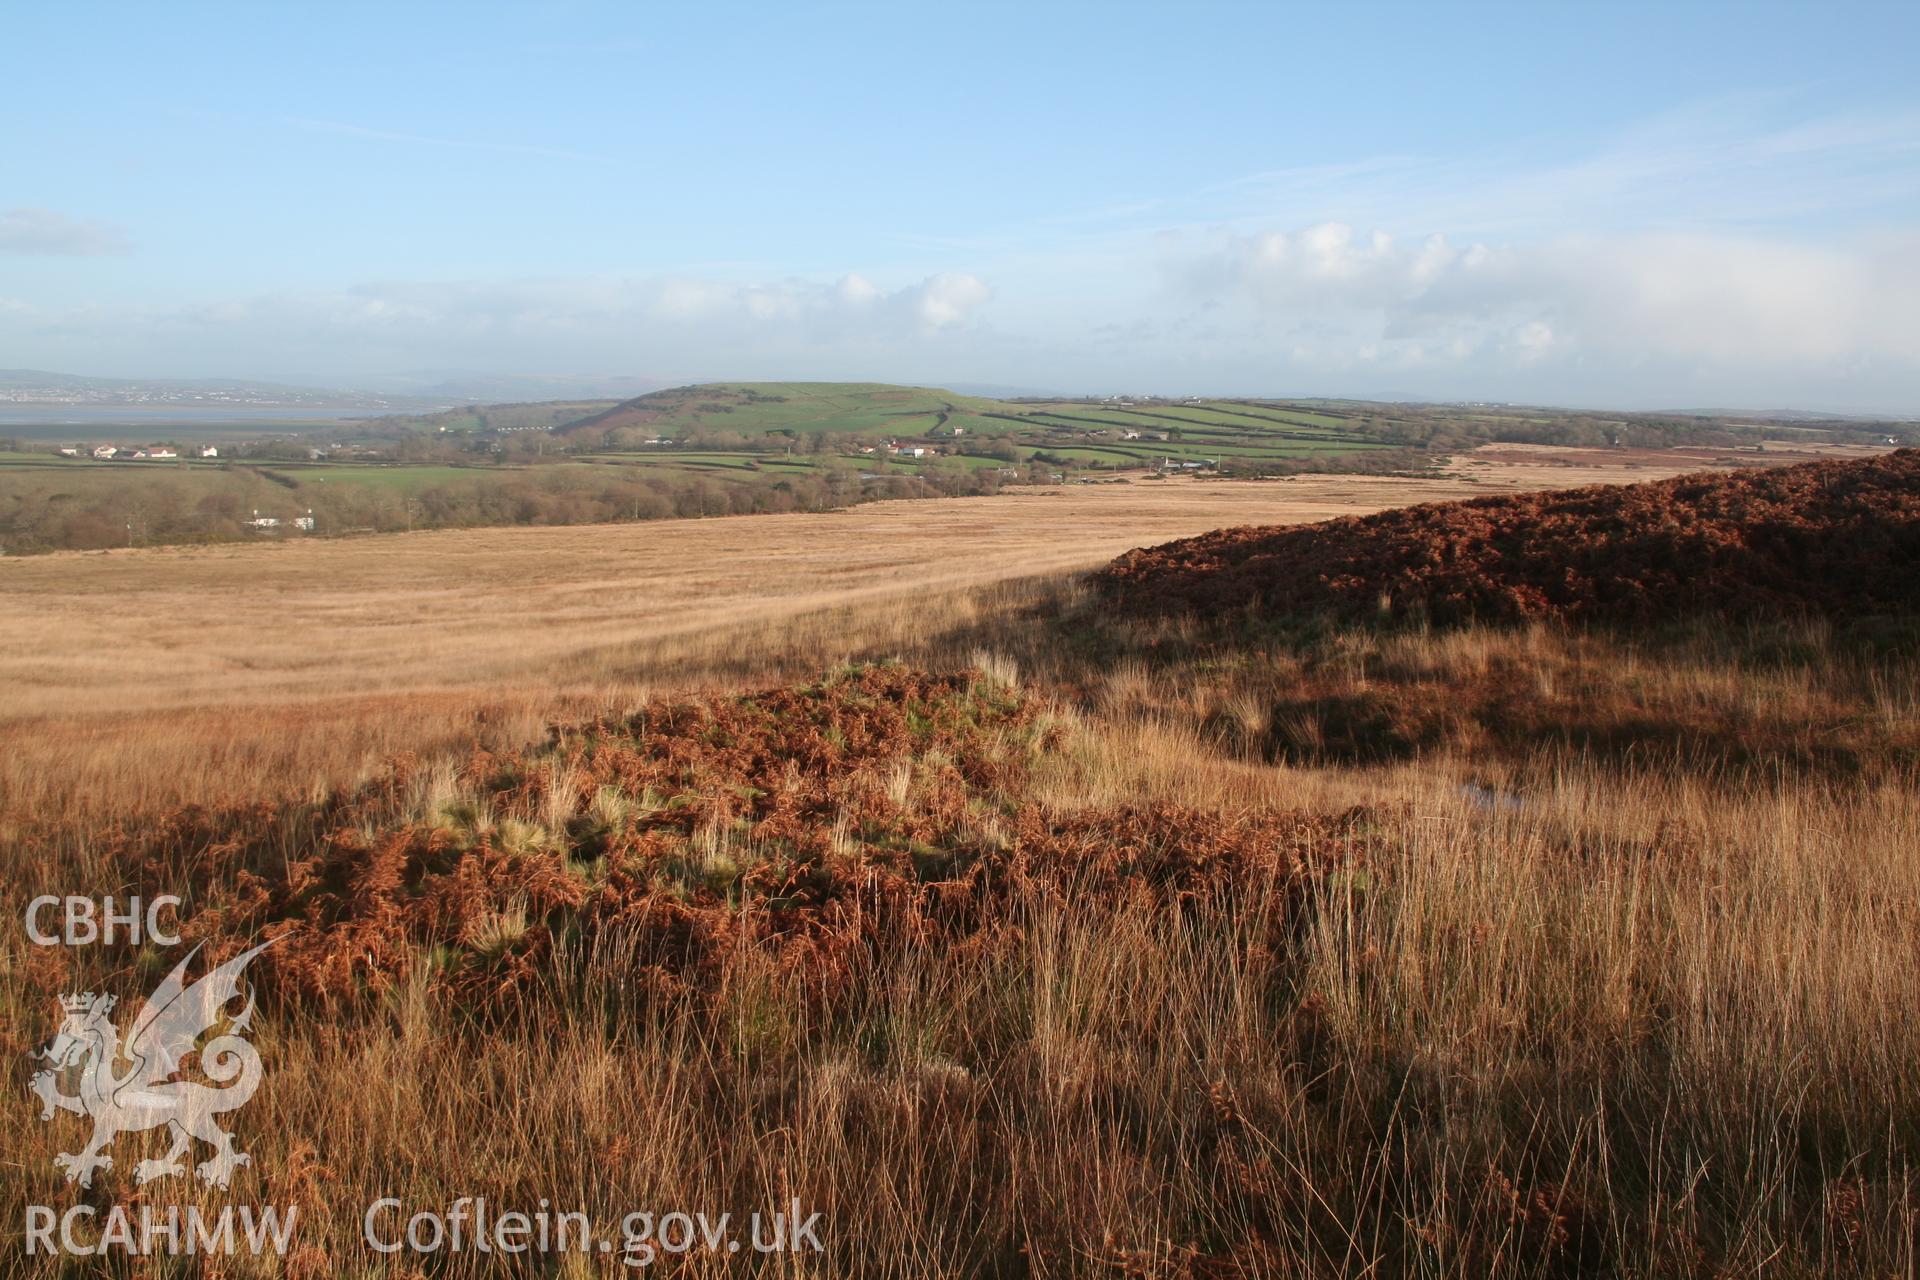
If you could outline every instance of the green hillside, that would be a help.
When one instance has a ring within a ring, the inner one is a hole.
[[[1009,463],[1035,459],[1064,468],[1121,469],[1243,466],[1253,468],[1383,450],[1395,443],[1334,413],[1277,403],[1198,400],[994,401],[931,388],[872,383],[715,383],[671,389],[638,397],[559,427],[561,434],[606,456],[653,454],[665,463],[671,455],[658,451],[688,448],[818,454],[823,444],[846,455],[886,439],[926,447],[932,457],[992,456]]]
[[[1125,397],[995,401],[932,388],[867,383],[706,383],[631,399],[472,406],[437,413],[329,423],[324,434],[271,430],[221,437],[218,457],[94,458],[91,445],[183,445],[165,426],[82,428],[57,448],[0,436],[0,554],[280,536],[261,533],[256,516],[287,521],[310,512],[321,533],[505,524],[557,524],[770,511],[826,510],[872,499],[994,493],[1004,487],[1170,476],[1276,476],[1307,472],[1403,473],[1486,443],[1649,448],[1688,445],[1753,451],[1761,440],[1786,436],[1855,444],[1920,443],[1920,426],[1835,420],[1811,428],[1693,415],[1605,413],[1486,405],[1409,405],[1350,401]]]
[[[963,434],[995,430],[994,420],[985,415],[1005,411],[1001,403],[934,389],[876,383],[762,382],[703,384],[651,393],[574,421],[562,429],[567,434],[604,433],[619,444],[618,433],[681,439],[700,434],[727,433],[745,436],[827,434],[867,437],[924,436],[959,427]],[[999,431],[1017,430],[1018,423],[1001,422]]]

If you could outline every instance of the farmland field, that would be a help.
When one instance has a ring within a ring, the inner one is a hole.
[[[1722,419],[1267,400],[987,400],[938,389],[865,383],[714,383],[658,391],[623,402],[584,401],[468,406],[440,413],[328,424],[322,433],[225,442],[218,460],[200,460],[183,437],[138,442],[172,444],[183,457],[166,462],[61,458],[51,448],[0,450],[0,553],[239,540],[257,536],[254,515],[283,522],[311,513],[317,533],[504,525],[580,524],[694,515],[829,509],[881,497],[981,495],[1012,487],[1175,473],[1266,476],[1312,473],[1409,474],[1435,470],[1452,457],[1492,443],[1660,449],[1709,443],[1750,452],[1786,430]],[[1819,446],[1885,441],[1886,427],[1841,421],[1795,431]]]

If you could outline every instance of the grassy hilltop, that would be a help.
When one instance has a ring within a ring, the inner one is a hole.
[[[716,430],[744,433],[828,433],[874,437],[896,435],[919,436],[945,428],[1004,434],[1011,424],[994,422],[990,415],[1003,410],[998,402],[936,389],[872,383],[792,382],[702,384],[659,391],[619,403],[604,412],[579,419],[561,428],[565,434],[639,427],[651,432],[676,433]]]
[[[719,383],[677,388],[641,396],[557,428],[562,436],[600,439],[618,447],[654,438],[751,444],[755,438],[840,437],[859,442],[908,441],[966,457],[971,447],[991,450],[1010,462],[1038,457],[1057,467],[1094,469],[1149,468],[1195,463],[1210,468],[1388,448],[1406,442],[1358,429],[1351,413],[1260,402],[1143,399],[995,401],[936,389],[869,383]]]

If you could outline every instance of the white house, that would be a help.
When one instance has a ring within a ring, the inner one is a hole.
[[[252,518],[247,522],[251,527],[262,530],[279,528],[281,522],[278,518],[267,516],[261,516],[257,509],[253,511]]]
[[[198,451],[198,456],[202,458],[216,458],[220,455],[216,446],[208,445],[200,447]]]
[[[179,457],[177,452],[171,448],[160,446],[149,450],[147,456],[153,459],[171,459]]]
[[[118,450],[115,446],[107,445],[101,445],[94,448],[91,455],[97,459],[110,459],[116,456]]]
[[[60,447],[58,451],[62,456],[79,457],[81,453],[80,448],[72,446]]]

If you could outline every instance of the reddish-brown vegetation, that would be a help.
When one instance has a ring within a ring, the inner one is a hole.
[[[1312,864],[1351,859],[1359,816],[1223,815],[1158,804],[1056,813],[1024,796],[1030,762],[1054,748],[1058,734],[1015,695],[988,683],[894,667],[871,667],[809,686],[651,706],[631,718],[558,731],[542,751],[475,754],[437,786],[404,761],[379,782],[307,815],[306,857],[281,859],[285,812],[186,810],[121,852],[133,875],[174,884],[184,870],[195,889],[190,935],[225,953],[263,936],[277,940],[260,965],[283,996],[333,1006],[402,981],[422,955],[435,955],[437,982],[488,998],[541,979],[562,936],[587,944],[614,931],[637,972],[675,989],[723,970],[739,947],[761,947],[806,986],[823,995],[862,961],[908,943],[951,944],[1003,930],[1009,892],[1068,893],[1173,906],[1223,888],[1288,887]]]
[[[1145,616],[1186,613],[1215,618],[1244,610],[1271,617],[1316,615],[1352,620],[1388,613],[1443,622],[1545,619],[1631,623],[1680,618],[1708,611],[1739,617],[1815,614],[1837,617],[1920,611],[1920,451],[1904,450],[1868,460],[1812,463],[1752,473],[1688,475],[1665,481],[1425,505],[1297,527],[1228,529],[1123,555],[1095,577],[1097,588],[1124,611]]]
[[[809,1205],[833,1225],[821,1274],[1647,1276],[1753,1273],[1907,1275],[1914,1255],[1914,864],[1912,658],[1841,646],[1822,624],[1690,630],[1652,645],[1597,629],[1284,630],[1230,653],[1195,628],[1120,626],[1090,637],[1077,597],[1016,656],[992,649],[971,676],[874,666],[742,696],[679,697],[557,731],[537,747],[518,729],[448,757],[425,751],[325,798],[179,811],[157,831],[132,815],[116,837],[94,817],[13,827],[15,901],[49,889],[184,894],[183,932],[219,955],[274,937],[256,966],[271,1082],[242,1119],[270,1203],[298,1199],[312,1252],[357,1257],[365,1205],[397,1189],[425,1206],[477,1194],[504,1208],[577,1202],[605,1225],[636,1205]],[[0,989],[0,1041],[28,1053],[63,990],[136,989],[170,959],[164,951],[18,946]],[[15,1108],[10,1214],[69,1195],[49,1161],[74,1131]],[[1265,768],[1257,757],[1419,761],[1377,771]],[[454,1279],[520,1273],[469,1253],[431,1271]],[[1801,782],[1772,762],[1882,765]],[[125,1157],[102,1190],[129,1205],[144,1196]],[[1713,764],[1735,756],[1768,765],[1735,777]]]

